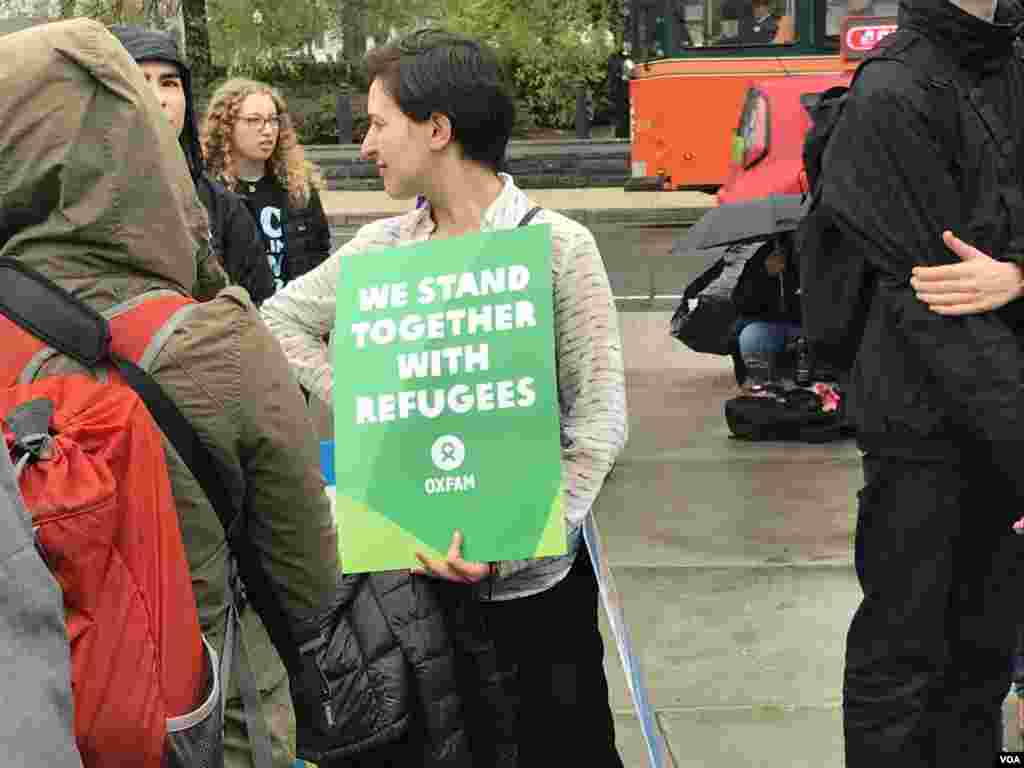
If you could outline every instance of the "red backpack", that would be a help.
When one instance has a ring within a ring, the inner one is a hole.
[[[66,294],[54,300],[56,287],[15,262],[3,260],[3,301],[0,305],[0,414],[5,442],[17,466],[20,487],[31,516],[39,549],[62,588],[70,647],[76,740],[86,768],[197,766],[201,768],[223,765],[221,685],[216,655],[201,635],[193,590],[170,484],[160,429],[135,391],[123,382],[122,367],[133,363],[144,369],[195,302],[169,292],[124,308],[108,321]],[[51,346],[74,358],[100,376],[64,375],[33,380],[46,361],[58,354]],[[33,307],[45,306],[59,332],[52,334],[32,323]]]

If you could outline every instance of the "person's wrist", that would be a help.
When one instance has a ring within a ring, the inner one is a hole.
[[[1020,264],[1011,262],[1007,266],[1012,272],[1014,281],[1013,300],[1021,298],[1024,294],[1024,267]]]

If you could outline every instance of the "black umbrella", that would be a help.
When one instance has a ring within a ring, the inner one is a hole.
[[[806,212],[808,204],[801,195],[771,195],[755,200],[718,206],[709,210],[673,247],[673,254],[711,248],[719,246],[767,240],[777,234],[794,231]]]

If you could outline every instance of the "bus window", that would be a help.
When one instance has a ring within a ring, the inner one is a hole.
[[[797,0],[635,0],[630,22],[641,58],[671,56],[699,47],[787,44],[797,41],[795,18]]]
[[[896,17],[898,12],[898,0],[827,0],[826,10],[825,33],[827,37],[836,38],[840,35],[842,23],[847,16],[888,17]]]
[[[680,42],[691,47],[783,44],[796,42],[794,18],[795,0],[679,0],[686,31],[680,35]]]

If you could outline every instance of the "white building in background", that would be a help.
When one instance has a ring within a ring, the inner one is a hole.
[[[343,48],[343,44],[341,35],[332,31],[327,31],[322,33],[318,38],[311,42],[306,52],[319,62],[334,61],[337,60]]]
[[[343,42],[341,34],[334,31],[325,31],[308,46],[308,52],[317,62],[337,61],[343,50]],[[366,50],[370,50],[378,43],[373,36],[366,36]]]
[[[59,0],[0,0],[0,18],[7,18],[17,16],[24,16],[44,18],[56,18],[60,16],[61,5]]]

